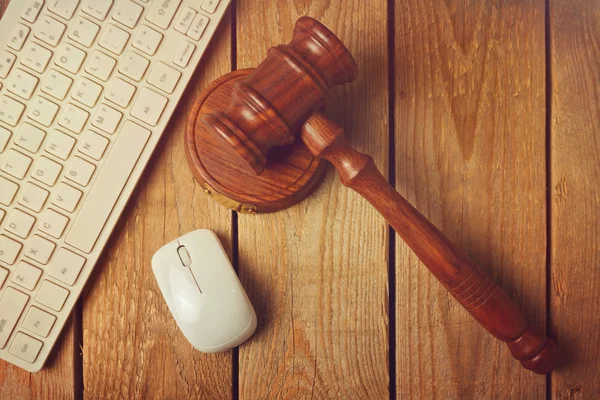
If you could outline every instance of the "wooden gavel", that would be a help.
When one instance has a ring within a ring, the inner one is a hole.
[[[324,26],[312,18],[302,17],[296,24],[291,44],[271,48],[265,61],[244,79],[235,85],[229,107],[226,111],[215,110],[203,116],[202,121],[208,131],[233,148],[238,162],[260,175],[265,168],[269,151],[274,147],[294,143],[298,134],[311,153],[332,163],[339,172],[342,183],[367,199],[382,215],[431,272],[474,318],[495,337],[507,343],[512,355],[526,368],[541,374],[548,373],[557,365],[559,357],[555,342],[546,336],[540,328],[529,323],[520,309],[469,257],[458,248],[391,186],[375,165],[372,157],[356,151],[349,146],[342,129],[322,114],[327,102],[327,94],[333,87],[356,80],[358,69],[355,60],[340,40]]]

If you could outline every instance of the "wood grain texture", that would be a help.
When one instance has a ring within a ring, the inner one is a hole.
[[[260,318],[256,335],[240,349],[240,398],[388,398],[387,356],[396,357],[397,398],[545,398],[544,379],[526,371],[513,361],[504,345],[490,338],[455,302],[400,240],[396,240],[396,354],[387,354],[387,235],[385,222],[366,201],[342,186],[331,167],[324,183],[309,199],[287,211],[265,216],[241,216],[239,222],[240,274]],[[544,2],[540,0],[506,1],[495,0],[395,0],[395,96],[396,186],[402,194],[475,259],[526,311],[528,317],[543,326],[545,309],[545,95]],[[232,398],[232,354],[206,356],[192,350],[176,327],[160,295],[150,269],[150,255],[166,241],[201,226],[215,230],[231,250],[231,214],[200,191],[183,159],[184,118],[204,85],[230,70],[230,23],[221,28],[177,114],[157,152],[83,296],[83,322],[71,317],[44,369],[33,375],[0,361],[0,399],[74,398],[79,354],[83,351],[85,398]],[[598,360],[600,356],[598,205],[600,93],[600,8],[592,0],[550,1],[552,91],[551,161],[551,329],[562,350],[565,364],[551,376],[552,399],[599,399]],[[270,46],[289,41],[296,18],[306,14],[320,19],[342,37],[357,58],[362,72],[357,82],[334,93],[329,116],[344,125],[353,147],[374,156],[379,168],[387,170],[388,129],[386,0],[239,0],[237,10],[239,67],[256,67]],[[74,327],[83,324],[83,350],[75,340]],[[10,1],[0,0],[0,16]]]
[[[186,136],[186,154],[190,161],[190,155],[204,149],[203,160],[215,155],[220,167],[234,159],[244,165],[243,171],[252,170],[256,174],[263,174],[272,150],[301,140],[314,156],[322,158],[332,163],[338,172],[342,183],[360,194],[376,208],[421,261],[482,326],[498,339],[507,343],[513,356],[526,368],[540,374],[547,374],[556,367],[559,355],[554,341],[548,338],[540,328],[529,322],[520,309],[465,253],[445,236],[403,197],[399,194],[378,169],[372,157],[354,149],[349,145],[342,128],[323,114],[329,89],[355,80],[358,74],[358,67],[353,57],[341,41],[327,28],[314,18],[304,16],[295,23],[293,41],[269,49],[267,58],[247,76],[234,85],[228,96],[216,94],[213,82],[205,92],[215,93],[215,98],[231,98],[230,102],[214,106],[213,111],[200,118],[197,112],[205,102],[205,96],[201,96],[189,118]],[[243,175],[232,169],[230,173],[237,182],[232,189],[242,191],[255,182],[245,180]],[[216,81],[218,86],[240,72],[234,72]],[[270,192],[278,190],[279,178],[271,182]],[[192,169],[199,168],[200,163],[193,159]],[[288,194],[289,199],[300,201],[294,194]],[[286,177],[285,171],[281,167],[279,176]]]
[[[240,348],[239,385],[240,399],[271,398],[388,398],[387,226],[379,215],[366,201],[342,186],[331,169],[325,181],[307,200],[288,210],[271,215],[239,216],[239,268],[241,277],[259,317],[259,328],[251,341]],[[361,73],[356,82],[334,91],[329,114],[335,121],[344,121],[352,143],[356,148],[373,155],[379,167],[387,172],[388,128],[386,1],[339,0],[325,1],[239,1],[237,11],[238,67],[254,67],[263,60],[269,47],[291,41],[294,23],[299,16],[308,15],[318,19],[339,36],[357,58]]]
[[[75,342],[74,327],[76,318],[72,316],[65,325],[58,342],[49,357],[44,368],[39,372],[32,374],[0,360],[0,399],[12,399],[16,400],[25,399],[52,398],[69,399],[74,397],[76,380],[75,375],[75,364],[74,355],[79,351],[78,346]],[[0,18],[1,18],[10,0],[0,0]]]
[[[159,399],[186,398],[220,399],[230,397],[232,376],[231,353],[208,355],[194,350],[177,327],[163,299],[151,270],[151,256],[164,244],[195,229],[206,228],[215,231],[225,246],[231,252],[231,213],[205,195],[194,179],[185,161],[184,138],[186,116],[203,87],[219,76],[231,71],[231,13],[224,18],[205,57],[152,160],[137,191],[107,247],[102,262],[96,267],[95,276],[90,282],[83,296],[83,356],[84,396],[90,399],[121,398]]]
[[[544,328],[546,271],[545,248],[546,237],[545,190],[545,89],[544,2],[540,0],[514,2],[473,0],[423,1],[400,0],[395,3],[395,70],[396,176],[397,189],[451,239],[471,256],[525,311],[530,320]],[[398,240],[396,250],[396,326],[397,393],[399,398],[542,398],[545,392],[545,379],[525,370],[511,358],[507,348],[487,335],[432,277],[405,245]]]
[[[372,157],[355,150],[349,145],[341,128],[321,113],[315,113],[302,128],[301,138],[312,153],[323,158],[332,163],[339,173],[341,182],[361,195],[380,212],[396,233],[436,278],[477,321],[491,334],[500,340],[507,343],[513,357],[521,362],[522,366],[539,374],[547,374],[555,368],[558,362],[559,354],[554,341],[547,338],[544,332],[537,326],[528,322],[522,311],[464,252],[454,244],[404,198],[394,188],[377,168]]]
[[[600,2],[584,0],[571,1],[567,3],[553,0],[550,4],[551,72],[552,79],[551,128],[551,225],[552,229],[550,310],[552,329],[562,348],[565,365],[552,375],[552,399],[600,399],[600,315],[598,309],[600,298],[600,201],[598,194],[598,183],[600,179],[600,64]]]

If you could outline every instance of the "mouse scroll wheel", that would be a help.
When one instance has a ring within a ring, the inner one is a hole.
[[[192,261],[188,251],[187,250],[184,246],[181,246],[177,249],[179,257],[181,261],[184,266],[188,267],[191,265]]]

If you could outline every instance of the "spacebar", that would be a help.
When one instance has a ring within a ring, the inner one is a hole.
[[[152,132],[130,121],[126,121],[103,166],[67,236],[66,243],[86,253],[91,252],[135,166]]]

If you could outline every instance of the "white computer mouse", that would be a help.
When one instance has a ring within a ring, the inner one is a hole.
[[[169,308],[181,331],[194,348],[202,352],[212,353],[226,351],[243,343],[254,333],[257,323],[255,311],[242,286],[216,234],[209,230],[197,230],[181,237],[164,246],[153,256],[152,267],[160,289]]]

